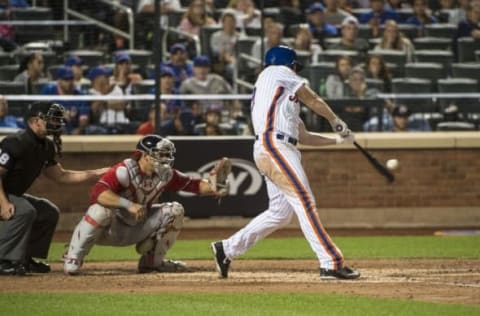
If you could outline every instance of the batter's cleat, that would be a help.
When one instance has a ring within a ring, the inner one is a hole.
[[[28,258],[30,259],[27,259],[27,263],[25,264],[25,268],[27,273],[49,273],[51,270],[50,266],[46,263],[45,262],[37,261],[32,258]]]
[[[338,279],[351,280],[356,279],[360,277],[360,273],[347,266],[343,266],[340,270],[330,270],[328,269],[320,268],[320,278],[326,280]]]
[[[139,261],[138,268],[138,273],[150,273],[154,272],[167,273],[184,272],[188,272],[187,266],[184,262],[180,261],[169,260],[169,259],[162,260],[161,264],[157,265],[150,264],[149,262],[152,262],[151,258],[151,255],[142,255]]]
[[[224,252],[223,243],[220,241],[216,242],[211,243],[211,247],[213,252],[217,270],[222,278],[228,278],[228,272],[231,261],[229,258],[227,258]]]
[[[80,269],[82,265],[82,260],[75,258],[65,258],[67,257],[63,258],[64,264],[64,272],[66,275],[75,276],[80,274],[81,273]]]

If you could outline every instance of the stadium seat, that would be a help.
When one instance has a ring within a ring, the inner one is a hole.
[[[168,19],[168,25],[171,27],[178,28],[183,17],[187,11],[187,9],[185,8],[180,9],[182,10],[176,11],[170,11],[167,13]]]
[[[436,88],[436,84],[438,79],[446,77],[443,65],[439,63],[423,63],[420,62],[416,63],[407,63],[405,66],[405,76],[408,77],[427,79],[432,80],[432,87],[434,91]]]
[[[45,79],[46,80],[38,80],[40,81],[34,84],[33,85],[32,90],[32,94],[40,94],[40,93],[45,86],[50,83],[49,81]]]
[[[257,37],[261,36],[262,32],[262,29],[259,27],[246,27],[245,30],[246,35],[248,36],[252,36]]]
[[[6,65],[0,66],[0,81],[10,81],[14,80],[15,76],[18,74],[19,64],[14,64],[12,65]]]
[[[430,49],[439,50],[450,50],[451,48],[452,42],[451,38],[431,37],[418,37],[413,40],[414,46],[416,50],[426,50]]]
[[[358,32],[357,36],[360,38],[362,38],[367,39],[372,38],[372,29],[370,25],[366,24],[360,24],[358,27]]]
[[[308,24],[304,23],[298,23],[296,24],[290,24],[287,29],[285,33],[284,31],[286,37],[294,37],[299,28],[307,28],[308,30]]]
[[[47,75],[50,80],[56,80],[56,75],[57,71],[59,68],[65,66],[62,64],[56,64],[58,65],[54,65],[47,67]]]
[[[329,75],[335,73],[335,62],[321,62],[306,66],[305,70],[308,75],[310,86],[315,92],[320,93],[320,85],[323,84]]]
[[[67,51],[64,55],[66,59],[69,56],[77,56],[82,59],[85,65],[89,66],[90,67],[97,66],[102,64],[105,62],[105,58],[104,53],[100,51],[90,50],[72,50],[71,51]]]
[[[212,53],[210,43],[210,39],[213,33],[214,33],[222,29],[220,25],[213,25],[211,26],[205,26],[201,28],[200,32],[200,36],[201,54],[204,55],[212,56]]]
[[[25,94],[26,92],[25,88],[25,84],[20,82],[2,81],[0,81],[0,94],[6,95],[13,94],[11,95],[16,95]]]
[[[454,58],[452,51],[438,50],[417,50],[414,54],[416,61],[420,62],[439,63],[442,64],[447,74],[450,72],[450,67],[453,62]]]
[[[237,63],[236,63],[238,75],[238,78],[246,80],[252,82],[254,81],[254,71],[248,66],[248,62],[244,59],[238,57],[242,54],[251,55],[251,51],[253,46],[257,39],[258,38],[252,37],[244,37],[246,38],[241,38],[237,40],[236,49]]]
[[[439,23],[435,24],[429,24],[425,25],[424,29],[425,31],[425,36],[430,37],[437,37],[452,38],[454,35],[457,29],[457,25],[453,24],[443,23]]]
[[[475,50],[475,60],[478,62],[480,62],[480,50]]]
[[[143,94],[150,94],[150,90],[154,87],[155,83],[155,80],[144,80],[140,82],[132,85],[132,93],[136,95]],[[151,100],[137,100],[133,102],[133,111],[138,115],[142,113],[146,113],[147,112],[149,107],[152,102]]]
[[[479,49],[480,49],[480,41],[477,41],[470,37],[462,37],[464,38],[459,38],[457,44],[457,51],[458,61],[461,62],[475,61],[475,51]]]
[[[405,53],[401,51],[391,50],[372,50],[368,52],[369,57],[370,56],[374,55],[378,56],[382,56],[383,60],[387,63],[391,63],[399,66],[403,66],[406,62],[407,61],[407,57]]]
[[[348,56],[353,60],[354,64],[356,64],[361,61],[360,60],[360,55],[357,51],[343,50],[332,50],[328,49],[328,50],[323,51],[318,54],[318,60],[322,62],[336,62],[337,59],[342,56]]]
[[[431,80],[426,79],[403,77],[405,78],[396,78],[392,79],[392,93],[399,94],[431,93],[432,93],[432,85]],[[398,102],[414,107],[418,109],[416,112],[436,112],[437,110],[431,99],[418,99],[413,98],[409,99],[400,99]]]
[[[13,61],[11,56],[10,53],[2,52],[0,52],[0,65],[8,65],[12,63]]]
[[[449,78],[438,80],[438,89],[440,93],[478,93],[478,81],[473,79],[465,78]],[[456,99],[451,99],[447,100],[443,99],[440,100],[440,105],[444,107],[453,102],[458,105],[462,112],[467,111],[467,108],[473,109],[474,111],[479,112],[480,106],[478,99],[468,98],[460,98]]]
[[[467,122],[457,122],[453,121],[455,122],[441,122],[436,125],[436,130],[439,131],[472,131],[476,130],[475,126],[473,123]]]
[[[16,25],[15,28],[15,38],[16,42],[21,44],[30,42],[34,41],[47,40],[52,40],[57,39],[56,36],[58,33],[54,31],[53,27],[50,25]],[[52,12],[50,8],[40,7],[31,7],[27,8],[16,8],[12,9],[12,20],[17,20],[21,21],[26,20],[35,21],[40,20],[52,20],[53,18]]]
[[[480,64],[478,63],[456,63],[452,64],[452,73],[453,77],[458,78],[469,78],[473,79],[480,80]]]

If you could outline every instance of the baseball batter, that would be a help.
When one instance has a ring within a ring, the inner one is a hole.
[[[255,85],[251,105],[251,116],[256,139],[254,146],[254,159],[258,168],[265,178],[269,200],[269,208],[256,217],[245,227],[226,240],[212,243],[217,269],[222,277],[227,278],[230,263],[233,258],[242,254],[267,235],[289,223],[294,212],[298,218],[303,233],[319,260],[321,278],[357,279],[360,275],[358,272],[344,265],[344,259],[340,250],[333,242],[323,227],[318,216],[314,198],[301,162],[301,155],[296,146],[297,142],[307,145],[323,146],[347,142],[351,143],[355,138],[344,122],[336,116],[327,104],[304,83],[306,82],[295,73],[302,68],[296,59],[295,50],[285,46],[277,46],[268,50],[265,59],[266,67],[260,74]],[[300,110],[299,100],[317,114],[327,119],[335,132],[339,134],[337,138],[331,138],[308,132],[299,116]]]
[[[184,262],[165,260],[166,253],[173,245],[183,225],[184,209],[178,202],[154,204],[163,191],[168,190],[177,191],[181,190],[204,195],[210,195],[225,196],[229,186],[219,187],[210,179],[194,179],[172,168],[174,159],[175,148],[173,143],[169,140],[156,135],[146,135],[138,142],[134,157],[123,161],[110,168],[94,186],[91,195],[91,205],[73,233],[68,251],[64,257],[64,270],[67,275],[78,275],[84,259],[94,244],[114,246],[124,246],[136,244],[136,250],[142,255],[138,264],[138,272],[142,273],[153,272],[165,272],[186,271]],[[229,162],[227,158],[223,158],[222,163]]]

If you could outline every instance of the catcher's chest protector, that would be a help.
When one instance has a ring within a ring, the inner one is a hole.
[[[171,169],[164,171],[160,174],[155,173],[151,176],[147,176],[141,173],[138,163],[132,159],[126,159],[124,162],[126,167],[127,173],[123,174],[116,174],[119,176],[119,180],[125,187],[129,187],[121,195],[137,203],[145,205],[150,205],[159,197],[165,186],[171,179],[173,175],[173,171]]]

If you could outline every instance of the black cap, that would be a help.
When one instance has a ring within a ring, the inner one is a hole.
[[[392,116],[403,117],[409,117],[410,113],[410,112],[407,106],[403,105],[396,105],[392,111]]]
[[[46,116],[51,107],[53,103],[49,102],[34,102],[28,106],[25,116],[26,121],[27,120],[32,117]]]

